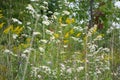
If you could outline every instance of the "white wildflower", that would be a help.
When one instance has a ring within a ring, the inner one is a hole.
[[[13,22],[18,22],[16,23],[21,24],[23,23],[19,20],[15,18],[12,18]]]
[[[21,54],[21,57],[26,58],[27,57],[26,54],[22,53],[24,54]]]
[[[27,22],[27,25],[30,25],[31,23],[32,22]]]
[[[35,9],[33,8],[31,4],[27,4],[29,5],[25,8],[33,12],[34,13],[36,13]]]
[[[34,49],[30,48],[27,48],[27,49],[22,52],[24,53],[29,53]]]
[[[48,2],[45,1],[42,3],[48,6]]]
[[[51,30],[46,29],[46,34],[53,35],[54,32],[50,31]]]
[[[42,16],[43,20],[48,20],[48,17],[45,15]]]
[[[42,21],[43,24],[47,26],[51,24],[50,23],[49,20],[44,20],[46,21]]]
[[[16,34],[11,35],[13,36],[13,39],[15,39],[19,36]]]
[[[14,54],[13,53],[13,52],[7,49],[5,49],[4,52],[5,53],[9,54],[16,57],[18,55]]]
[[[116,1],[114,4],[115,7],[120,8],[120,1]]]
[[[4,53],[7,53],[12,54],[13,52],[7,49],[6,50],[5,48]]]
[[[38,32],[33,32],[33,36],[40,35],[42,33]]]
[[[103,51],[108,52],[110,52],[110,49],[108,48],[103,48]]]
[[[60,65],[62,70],[64,71],[66,69],[65,65],[61,63]]]
[[[72,68],[69,68],[65,71],[70,74],[72,73]]]
[[[71,13],[68,11],[63,11],[63,15],[69,15]]]
[[[38,0],[29,0],[32,1],[40,1]]]
[[[77,72],[79,72],[85,68],[83,67],[78,67],[77,70]]]
[[[54,15],[56,15],[56,16],[60,14],[61,13],[55,12],[54,11]]]
[[[63,45],[64,48],[67,48],[69,46],[67,45]]]
[[[65,27],[66,26],[68,25],[66,24],[61,24],[61,26]]]
[[[75,41],[79,41],[79,38],[74,37],[70,37]]]
[[[45,52],[45,49],[43,47],[39,47],[40,52]]]
[[[41,75],[37,75],[38,78],[41,78]]]
[[[44,39],[43,39],[41,40],[39,41],[46,44],[48,41]]]

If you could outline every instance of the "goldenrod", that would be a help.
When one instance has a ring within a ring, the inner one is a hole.
[[[65,44],[69,42],[69,40],[63,40],[63,41]]]
[[[55,38],[59,38],[59,34],[55,33],[54,36]]]
[[[66,21],[67,24],[71,24],[71,23],[75,22],[74,18],[67,18]]]
[[[64,37],[67,38],[69,37],[69,32],[67,32]]]
[[[9,27],[7,28],[3,31],[3,33],[8,34],[10,32],[8,31],[13,31],[13,25],[9,25],[11,26],[7,26]]]
[[[24,27],[20,27],[18,26],[13,30],[13,34],[14,33],[18,34],[22,32],[23,28]]]
[[[71,35],[72,34],[74,33],[74,29],[72,29],[69,31]]]
[[[59,18],[59,22],[61,25],[62,21],[62,17]]]
[[[80,33],[79,33],[75,36],[78,37],[82,34]]]
[[[3,21],[1,24],[0,22],[0,29],[3,27],[4,23]]]

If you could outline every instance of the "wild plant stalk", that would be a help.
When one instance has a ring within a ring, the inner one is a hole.
[[[113,66],[114,62],[114,30],[112,33],[111,44],[109,45],[111,45],[110,49],[111,47],[111,51],[112,63],[112,68],[113,78],[114,80],[114,64]]]
[[[28,54],[28,58],[27,56],[26,61],[23,74],[22,80],[26,80],[25,79],[26,74],[29,61],[31,52],[29,53]],[[40,17],[36,16],[35,26],[33,32],[36,30],[39,18]],[[32,36],[30,43],[30,47],[29,48],[31,49],[33,44],[34,38],[35,37],[33,33]]]
[[[87,47],[88,40],[87,39],[87,30],[86,28],[86,33],[84,45],[85,55],[85,80],[88,80],[88,70],[87,59],[88,61],[87,54],[88,53],[87,50],[88,50]]]

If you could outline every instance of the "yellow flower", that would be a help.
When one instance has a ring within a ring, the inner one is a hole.
[[[27,43],[28,43],[32,40],[29,38],[26,39]]]
[[[18,34],[22,32],[23,28],[24,27],[20,27],[18,26],[13,30],[13,34],[14,33]]]
[[[4,23],[4,22],[0,24],[0,29],[3,27]]]
[[[59,34],[56,34],[55,32],[54,36],[55,38],[59,38]]]
[[[63,40],[63,41],[65,44],[69,42],[69,40]]]
[[[66,21],[67,24],[71,24],[71,23],[75,22],[74,18],[67,18]]]
[[[97,25],[94,25],[92,33],[95,33],[97,30]]]
[[[13,25],[9,25],[11,26],[7,26],[9,27],[7,28],[3,31],[3,33],[8,34],[10,32],[8,31],[13,31]]]
[[[82,34],[80,33],[79,33],[75,36],[78,37]]]
[[[73,34],[74,33],[74,29],[71,29],[70,32],[70,34]]]
[[[67,38],[69,37],[69,32],[67,32],[64,37]]]
[[[62,17],[59,18],[59,22],[61,25],[62,21]]]

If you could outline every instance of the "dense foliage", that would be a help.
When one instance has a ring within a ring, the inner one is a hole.
[[[0,4],[0,37],[1,35],[0,42],[0,80],[116,80],[120,79],[120,57],[118,56],[120,52],[119,45],[120,47],[120,16],[119,12],[120,6],[120,1],[108,0],[94,0],[93,4],[90,3],[90,0],[3,0]],[[90,8],[92,6],[92,13],[91,15]],[[90,23],[92,21],[92,26],[90,29]]]

